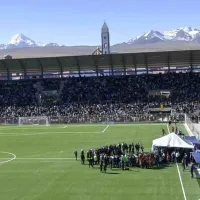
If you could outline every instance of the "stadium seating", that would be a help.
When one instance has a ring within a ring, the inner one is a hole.
[[[68,122],[100,121],[116,120],[123,121],[132,121],[136,115],[145,114],[147,107],[159,107],[161,101],[165,107],[170,106],[174,107],[179,112],[193,113],[198,106],[198,104],[200,93],[200,87],[199,74],[191,73],[171,73],[169,74],[146,74],[135,76],[112,76],[90,77],[72,77],[61,79],[39,79],[12,81],[4,81],[0,82],[0,117],[3,118],[9,117],[30,116],[46,115],[47,116],[65,116]],[[172,95],[168,98],[148,97],[148,90],[172,90]],[[50,92],[47,96],[46,91]]]

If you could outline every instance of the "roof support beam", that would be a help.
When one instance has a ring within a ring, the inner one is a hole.
[[[192,72],[193,70],[193,51],[190,51],[190,66]]]
[[[136,54],[133,54],[133,64],[135,71],[135,75],[137,75],[137,67]]]
[[[61,61],[60,58],[57,57],[55,58],[60,68],[60,73],[62,79],[63,77],[63,66]]]
[[[168,52],[167,57],[168,69],[168,73],[170,73],[170,52]]]
[[[76,63],[78,74],[79,72],[79,77],[81,77],[80,64],[80,62],[78,56],[75,56]]]
[[[6,70],[7,72],[7,80],[10,80],[10,74],[11,76],[10,71],[8,67],[6,62],[4,61],[6,60],[1,60],[2,64]]]
[[[113,64],[112,54],[110,54],[106,56],[109,56],[110,65],[111,69],[111,75],[113,76],[114,75]]]
[[[41,78],[43,78],[44,70],[41,59],[39,58],[37,58],[37,61],[40,67],[41,71]]]
[[[93,55],[92,57],[93,61],[96,71],[96,76],[99,76],[99,72],[98,65],[96,57],[96,55]]]
[[[102,58],[102,55],[96,55],[95,59],[96,58],[95,61],[97,66],[98,66],[98,75],[101,75],[104,76],[104,74],[105,72],[104,72],[104,69],[101,64],[99,64],[101,61],[100,60],[104,60],[104,57]],[[103,55],[103,56],[105,56]],[[100,67],[99,66],[100,66]],[[102,69],[103,68],[103,69]]]
[[[126,63],[124,54],[122,54],[122,58],[123,70],[123,75],[126,75]]]
[[[145,60],[145,66],[147,71],[147,75],[149,71],[148,66],[148,58],[146,53],[144,54]]]
[[[18,59],[18,61],[20,65],[24,72],[24,79],[28,78],[27,77],[27,73],[25,63],[22,61],[24,60]]]

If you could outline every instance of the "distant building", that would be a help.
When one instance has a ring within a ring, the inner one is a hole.
[[[109,29],[105,21],[104,23],[101,30],[101,35],[102,47],[101,51],[102,49],[102,54],[110,54],[110,40]]]
[[[4,55],[4,57],[2,58],[7,59],[12,59],[12,56],[10,55]]]
[[[98,46],[97,49],[91,54],[94,55],[99,55],[106,54],[110,54],[110,38],[109,29],[106,23],[105,21],[101,29],[101,50]]]
[[[98,46],[97,49],[91,54],[94,55],[102,55],[102,52]]]

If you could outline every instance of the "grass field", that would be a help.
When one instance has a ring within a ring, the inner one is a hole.
[[[180,171],[180,177],[178,173],[177,166],[173,165],[169,167],[160,169],[142,169],[134,168],[130,171],[112,170],[108,169],[108,174],[100,173],[98,168],[90,169],[88,165],[82,166],[79,161],[75,161],[73,153],[76,149],[79,153],[82,148],[86,150],[108,144],[115,144],[121,142],[134,143],[138,142],[144,145],[146,151],[150,151],[152,140],[162,135],[160,130],[164,127],[167,132],[167,126],[158,124],[145,124],[125,125],[110,125],[108,128],[107,125],[70,125],[66,127],[63,125],[59,125],[45,127],[35,126],[26,127],[4,126],[0,127],[0,200],[126,200],[200,200],[200,187],[196,179],[191,179],[189,169],[183,172],[181,166],[179,166]],[[183,190],[180,181],[181,176],[183,184]],[[183,191],[185,191],[186,198],[184,198]]]

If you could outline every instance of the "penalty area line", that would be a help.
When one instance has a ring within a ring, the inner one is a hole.
[[[49,158],[16,158],[16,160],[75,160],[75,158],[58,158],[54,157],[56,158],[51,157]]]
[[[167,130],[169,134],[170,132],[169,125],[167,123]]]
[[[178,174],[181,186],[184,198],[184,200],[187,200],[184,187],[183,184],[182,178],[180,172],[179,168],[178,163],[176,163]]]
[[[183,184],[182,178],[181,175],[179,168],[178,163],[176,163],[177,170],[179,178],[180,183],[181,185],[183,196],[184,196],[184,200],[187,200],[184,187]],[[167,123],[167,128],[169,134],[170,132],[169,125]]]
[[[81,131],[76,132],[72,131],[74,132],[69,131],[71,132],[66,131],[68,132],[60,132],[54,131],[56,132],[45,132],[37,133],[29,134],[13,133],[0,133],[0,136],[5,137],[11,136],[9,137],[18,136],[30,136],[41,135],[45,135],[54,134],[54,136],[58,135],[61,136],[59,135],[74,134],[82,134],[86,133],[85,134],[89,133],[87,134],[94,133],[100,133],[102,132],[81,132],[83,131],[79,132]]]
[[[105,126],[107,127],[101,132],[104,133],[109,127],[109,125]]]

